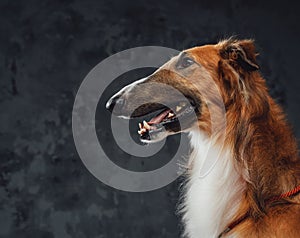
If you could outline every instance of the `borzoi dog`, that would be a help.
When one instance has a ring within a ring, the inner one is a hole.
[[[189,238],[214,237],[300,237],[300,175],[300,163],[296,141],[280,107],[270,96],[256,60],[257,54],[252,40],[244,40],[228,39],[213,45],[206,45],[185,50],[165,64],[151,75],[125,87],[108,101],[107,108],[122,117],[140,117],[155,112],[159,113],[149,121],[145,121],[139,125],[139,131],[142,141],[150,143],[160,140],[169,135],[181,132],[188,132],[193,150],[191,154],[186,175],[186,182],[180,209],[185,227],[184,236]],[[179,91],[190,103],[180,102],[172,93],[165,93],[162,89],[148,86],[151,82],[169,85]],[[216,162],[208,175],[200,177],[200,172],[205,156],[217,158]],[[139,107],[138,103],[141,99],[151,102],[153,98],[175,106],[171,108],[158,103],[150,103]],[[222,121],[224,116],[227,123],[216,123],[214,133],[211,121],[212,115]],[[208,147],[212,148],[209,153],[204,153]],[[192,114],[196,116],[196,120],[192,120]],[[219,92],[211,89],[216,86]],[[218,92],[222,100],[217,99]]]

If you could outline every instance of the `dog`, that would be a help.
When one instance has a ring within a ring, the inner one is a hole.
[[[300,167],[300,163],[296,140],[281,108],[269,95],[266,83],[259,70],[256,58],[257,54],[254,41],[247,39],[240,40],[231,38],[213,44],[196,47],[185,50],[162,66],[152,74],[127,86],[114,95],[107,103],[106,107],[118,116],[126,118],[140,117],[156,112],[159,114],[150,120],[139,124],[139,133],[143,142],[150,143],[158,141],[170,135],[182,132],[189,132],[192,150],[188,165],[180,209],[184,225],[184,237],[192,238],[209,237],[300,237]],[[188,102],[181,102],[172,92],[167,93],[157,84],[170,86],[180,92]],[[200,176],[204,161],[215,161],[207,174]],[[150,102],[140,107],[139,101]],[[155,97],[156,102],[152,102]]]

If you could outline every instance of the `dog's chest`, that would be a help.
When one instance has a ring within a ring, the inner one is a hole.
[[[244,187],[238,183],[239,177],[232,164],[229,151],[224,150],[214,145],[206,138],[198,132],[191,132],[191,143],[194,150],[191,156],[192,164],[192,168],[188,184],[187,185],[185,197],[184,212],[185,213],[183,218],[186,230],[186,236],[190,238],[209,237],[209,238],[216,237],[226,226],[238,208],[240,201],[240,193]]]

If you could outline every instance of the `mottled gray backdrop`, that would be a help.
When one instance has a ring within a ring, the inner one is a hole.
[[[300,81],[298,77],[300,49],[299,45],[300,35],[298,6],[285,2],[256,3],[250,0],[247,4],[237,0],[227,1],[148,1],[147,3],[130,1],[90,1],[74,0],[62,1],[55,0],[39,1],[1,1],[0,6],[0,140],[0,238],[24,237],[59,238],[95,237],[102,238],[179,237],[181,230],[179,218],[175,213],[175,206],[178,201],[180,181],[176,181],[163,189],[145,193],[128,193],[115,190],[96,180],[85,168],[76,152],[71,131],[71,115],[74,98],[81,82],[88,72],[103,59],[115,53],[132,47],[149,45],[164,46],[180,50],[200,44],[210,43],[231,35],[254,38],[257,43],[262,74],[267,78],[272,94],[283,105],[298,138],[300,138],[300,114],[298,105],[300,101]],[[122,76],[111,85],[99,103],[99,112],[96,118],[98,138],[113,161],[123,167],[137,171],[143,171],[157,168],[166,163],[178,144],[178,137],[170,137],[159,158],[134,158],[118,149],[113,140],[108,123],[110,116],[103,108],[106,99],[124,85],[153,71],[153,69],[142,69]]]

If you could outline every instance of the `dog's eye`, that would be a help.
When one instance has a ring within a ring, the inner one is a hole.
[[[184,57],[181,59],[180,60],[177,65],[177,68],[181,69],[186,68],[193,64],[194,62],[194,60],[189,57]]]

